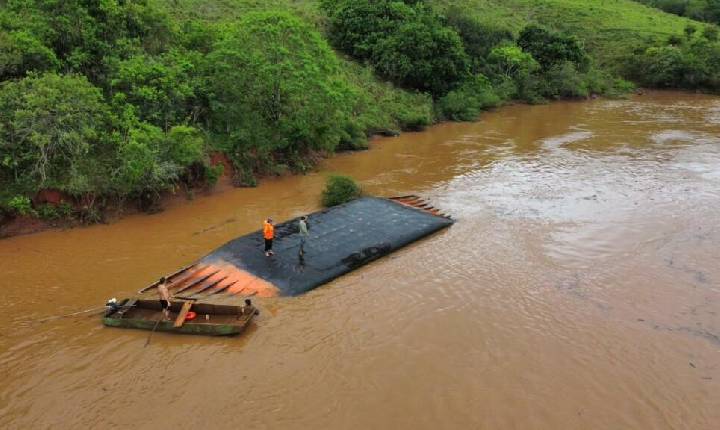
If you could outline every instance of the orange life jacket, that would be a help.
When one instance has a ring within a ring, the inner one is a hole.
[[[264,234],[264,238],[267,239],[273,239],[274,237],[274,226],[266,221],[265,223],[264,221],[264,230],[263,228]]]

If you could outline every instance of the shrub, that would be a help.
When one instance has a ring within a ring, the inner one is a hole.
[[[224,165],[220,163],[212,166],[205,166],[205,174],[208,186],[212,187],[217,183],[224,173]]]
[[[453,120],[466,121],[476,120],[482,110],[496,106],[500,103],[500,99],[495,92],[489,80],[484,75],[478,75],[466,81],[458,88],[452,91],[438,101],[438,108],[442,117]]]
[[[251,169],[246,166],[240,164],[234,163],[235,173],[233,178],[233,182],[235,186],[242,187],[257,187],[257,179],[253,173]]]
[[[520,47],[510,44],[494,48],[489,55],[488,60],[492,71],[496,74],[515,79],[523,75],[528,75],[538,70],[539,65],[532,55],[523,51]]]
[[[424,104],[425,105],[414,106],[404,106],[398,109],[395,114],[397,122],[401,130],[406,131],[422,131],[433,122],[432,105]]]
[[[544,87],[541,93],[544,97],[553,99],[568,98],[583,98],[589,95],[588,89],[583,75],[577,71],[573,62],[565,62],[552,66],[545,74],[545,78],[543,81]]]
[[[344,133],[341,137],[337,150],[358,150],[369,149],[367,137],[359,124],[355,121],[348,121],[344,129]]]
[[[469,57],[472,64],[473,72],[477,73],[483,70],[485,61],[492,49],[499,45],[506,43],[512,43],[514,39],[513,33],[508,29],[493,23],[489,23],[483,22],[469,15],[467,10],[459,7],[450,7],[445,14],[448,25],[455,29],[461,38],[466,52]]]
[[[681,48],[673,46],[665,47],[651,47],[646,50],[637,65],[642,64],[637,72],[639,78],[643,84],[653,87],[671,87],[676,86],[684,80],[685,68],[686,62]]]
[[[56,220],[61,218],[61,215],[54,205],[50,204],[45,204],[37,207],[37,215],[41,218],[47,220]]]
[[[23,196],[18,195],[13,197],[8,201],[6,205],[9,210],[14,214],[24,216],[31,215],[35,213],[32,207],[32,204],[30,198]]]
[[[327,179],[326,186],[322,194],[322,204],[326,207],[336,206],[350,201],[360,196],[361,194],[361,190],[358,184],[351,178],[347,176],[333,175]]]
[[[348,100],[348,107],[353,116],[350,122],[355,124],[366,137],[375,133],[393,134],[406,129],[410,125],[418,127],[423,127],[433,122],[433,98],[424,93],[401,90],[391,83],[379,79],[370,66],[344,60],[341,64],[343,79],[347,81],[350,87],[351,96]],[[367,145],[367,142],[361,142],[358,135],[355,143]]]
[[[595,68],[593,68],[584,76],[585,84],[589,94],[601,94],[610,97],[620,97],[634,90],[635,86],[630,82],[615,77],[608,73]]]
[[[87,225],[100,223],[104,221],[103,213],[101,212],[99,208],[94,205],[86,206],[77,212],[78,218],[82,223]]]
[[[524,28],[520,34],[517,43],[524,51],[532,55],[535,60],[539,63],[543,70],[548,70],[555,65],[569,62],[573,63],[578,70],[582,72],[586,72],[590,64],[589,58],[579,40],[572,36],[565,35],[547,30],[537,26],[531,25]]]
[[[60,217],[64,219],[68,219],[72,217],[73,216],[75,211],[72,205],[66,202],[61,202],[56,208],[57,211]]]
[[[423,128],[433,122],[433,98],[424,93],[403,91],[390,83],[379,80],[373,71],[371,67],[348,61],[342,61],[344,78],[349,82],[353,96],[349,102],[353,118],[349,121],[354,123],[367,135],[378,133],[389,134],[395,134],[402,130]],[[361,143],[358,136],[357,143]]]
[[[536,95],[533,88],[536,84],[535,74],[540,70],[540,66],[533,56],[526,52],[516,45],[502,45],[493,49],[488,57],[488,70],[495,76],[495,81],[501,83],[502,90],[501,94],[505,94],[507,98],[518,98],[533,102],[540,96]]]

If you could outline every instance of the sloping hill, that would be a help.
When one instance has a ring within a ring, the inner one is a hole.
[[[586,47],[601,65],[612,67],[617,59],[639,44],[661,42],[673,35],[682,35],[685,28],[690,24],[699,28],[707,24],[667,13],[631,0],[430,0],[431,4],[443,10],[458,8],[481,21],[502,25],[517,33],[527,24],[538,24],[575,35],[585,42]],[[232,20],[246,12],[278,9],[289,10],[322,28],[323,19],[318,0],[156,0],[165,5],[170,13],[181,18],[202,18],[212,21]]]
[[[483,21],[503,24],[517,32],[524,26],[530,23],[535,23],[571,33],[583,40],[593,56],[603,64],[611,64],[613,60],[641,42],[656,42],[665,40],[672,35],[681,35],[688,25],[699,27],[706,25],[689,19],[666,13],[630,0],[432,0],[440,8],[460,7]]]

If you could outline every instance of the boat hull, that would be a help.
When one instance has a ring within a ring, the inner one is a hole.
[[[183,302],[175,301],[170,305],[170,316],[169,320],[163,320],[163,314],[158,300],[147,300],[125,299],[119,303],[117,308],[109,310],[102,319],[104,326],[113,327],[158,331],[171,333],[212,336],[231,336],[241,334],[252,320],[255,315],[243,315],[241,306],[216,305],[203,303],[193,303],[191,308],[197,315],[196,320],[186,321],[180,326],[175,326],[175,320],[181,309]]]
[[[245,326],[236,326],[221,324],[185,324],[180,327],[174,327],[174,320],[157,322],[157,331],[184,334],[218,336],[231,336],[240,334],[244,330]],[[133,329],[152,330],[155,326],[156,322],[150,320],[134,319],[117,319],[106,316],[103,320],[103,324],[110,327],[129,328]]]

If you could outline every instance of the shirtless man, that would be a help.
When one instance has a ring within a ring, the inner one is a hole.
[[[169,321],[170,294],[168,289],[167,280],[165,277],[161,277],[157,289],[160,303],[164,318]]]

